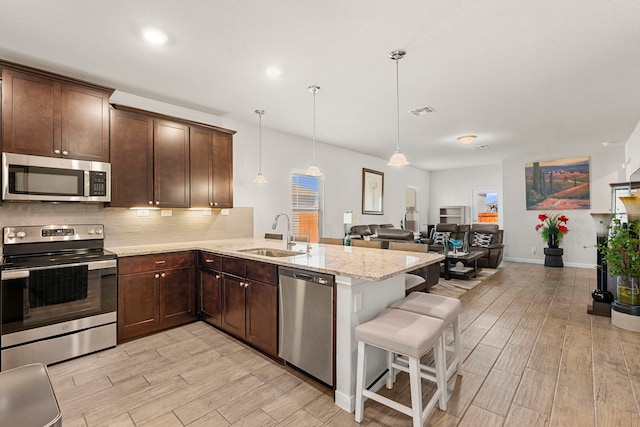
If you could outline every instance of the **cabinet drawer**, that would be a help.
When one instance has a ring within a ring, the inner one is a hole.
[[[118,275],[127,274],[183,267],[194,265],[194,252],[179,252],[137,256],[118,258]]]
[[[200,267],[205,269],[217,271],[221,271],[222,257],[218,255],[207,252],[200,252],[199,259]]]
[[[246,277],[246,260],[242,259],[234,258],[222,257],[222,271],[242,278]]]
[[[267,284],[273,285],[277,285],[277,266],[274,264],[265,263],[257,261],[250,260],[246,260],[246,275],[247,279],[261,282]]]

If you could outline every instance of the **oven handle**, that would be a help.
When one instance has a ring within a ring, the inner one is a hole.
[[[2,270],[2,280],[24,278],[29,277],[29,271],[52,269],[80,266],[88,266],[88,271],[112,268],[118,267],[116,258],[107,260],[78,263],[62,264],[37,267],[32,267],[27,269],[7,270]]]
[[[10,270],[8,271],[2,271],[1,277],[3,281],[6,280],[11,280],[28,278],[29,276],[29,270]]]

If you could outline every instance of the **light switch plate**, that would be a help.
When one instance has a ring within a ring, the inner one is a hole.
[[[220,214],[220,215],[224,216],[228,216],[229,214],[229,209],[221,209]]]
[[[164,217],[172,217],[172,210],[161,210],[161,216]]]
[[[141,209],[137,210],[137,217],[149,217],[149,210],[147,209]]]

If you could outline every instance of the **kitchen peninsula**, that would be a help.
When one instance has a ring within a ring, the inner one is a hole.
[[[351,413],[354,409],[355,397],[356,344],[355,333],[356,326],[373,318],[392,303],[405,295],[403,273],[441,261],[442,255],[430,253],[416,253],[334,245],[312,244],[307,254],[306,244],[297,244],[291,249],[300,255],[271,257],[245,251],[257,248],[285,249],[285,242],[259,238],[233,239],[147,245],[107,248],[122,257],[182,251],[200,251],[227,256],[335,275],[336,315],[336,365],[335,404]],[[380,351],[368,364],[368,377],[372,382],[385,368],[384,354]]]

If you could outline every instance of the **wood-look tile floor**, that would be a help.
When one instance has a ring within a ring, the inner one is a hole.
[[[462,296],[463,308],[461,319],[465,374],[449,384],[452,394],[447,412],[436,410],[425,424],[443,426],[640,426],[640,335],[611,326],[610,319],[586,314],[591,290],[596,287],[595,269],[551,268],[531,264],[505,263],[498,272]],[[115,348],[49,367],[52,382],[62,410],[64,426],[358,426],[350,414],[338,408],[325,388],[284,367],[202,322],[198,322],[121,345]],[[411,420],[406,416],[371,401],[366,401],[364,426],[411,426]],[[407,374],[400,374],[394,389],[386,393],[409,403]],[[424,381],[425,396],[433,389]]]

